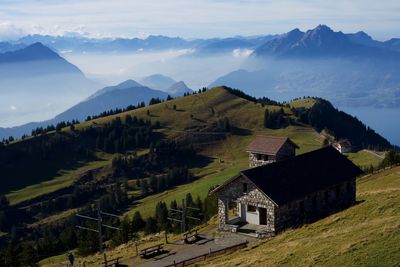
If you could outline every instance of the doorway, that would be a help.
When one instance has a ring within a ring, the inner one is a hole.
[[[260,206],[259,211],[259,224],[262,225],[267,225],[267,212],[266,208],[261,208]]]

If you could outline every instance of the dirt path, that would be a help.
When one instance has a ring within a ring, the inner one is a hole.
[[[384,155],[381,155],[373,151],[365,149],[362,150],[364,151],[378,157],[382,159],[384,159]]]
[[[244,242],[252,242],[257,239],[250,237],[244,236],[236,234],[230,234],[222,238],[212,239],[203,239],[196,243],[191,245],[177,245],[177,249],[172,249],[167,255],[166,253],[164,257],[153,260],[149,260],[148,262],[138,265],[138,266],[143,267],[152,267],[165,266],[173,264],[174,262],[178,263],[183,261],[209,253],[211,251],[215,251],[231,247],[240,244]],[[182,249],[182,246],[187,247]]]

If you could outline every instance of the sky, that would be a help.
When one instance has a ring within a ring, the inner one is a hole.
[[[346,32],[365,31],[378,40],[384,40],[394,37],[400,37],[400,0],[337,0],[333,1],[321,0],[306,0],[302,1],[286,0],[131,0],[0,0],[0,40],[14,39],[23,35],[35,33],[56,35],[73,34],[87,35],[93,37],[145,37],[151,34],[156,35],[178,36],[188,38],[227,37],[225,36],[272,34],[286,32],[294,28],[299,28],[303,30],[313,28],[319,24],[325,24],[336,30]]]

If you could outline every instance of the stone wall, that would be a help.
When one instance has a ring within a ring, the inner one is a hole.
[[[342,210],[349,207],[355,203],[356,199],[356,183],[355,178],[351,180],[308,195],[301,199],[277,207],[273,202],[254,186],[253,183],[246,178],[242,176],[227,185],[218,192],[218,206],[219,230],[231,230],[232,228],[228,223],[228,205],[230,201],[247,205],[252,205],[260,208],[265,208],[267,212],[267,224],[266,226],[267,232],[273,235],[289,228],[293,228],[303,224],[317,220],[335,212]],[[247,192],[243,192],[243,183],[247,183]]]
[[[258,159],[257,156],[258,155],[257,153],[249,152],[249,167],[251,168],[260,166],[275,162],[275,156],[269,155],[261,155],[268,157],[268,160],[262,159]]]
[[[337,211],[347,208],[355,203],[356,193],[356,186],[355,179],[326,189],[309,195],[303,199],[297,200],[279,207],[276,211],[276,231],[279,232],[285,229],[295,227],[304,223],[311,222],[324,217]]]
[[[222,230],[228,230],[231,228],[227,225],[228,215],[228,202],[233,201],[246,205],[252,205],[257,207],[266,208],[267,217],[266,219],[267,223],[265,226],[268,232],[275,232],[275,204],[256,188],[253,183],[246,178],[241,176],[229,184],[224,187],[218,194],[218,206],[219,228]],[[247,185],[247,192],[243,192],[243,185],[245,182]]]
[[[252,152],[249,152],[249,167],[251,168],[260,166],[275,162],[283,159],[290,158],[295,156],[295,147],[288,142],[286,142],[279,151],[278,151],[276,155],[269,155]],[[261,159],[257,159],[258,155],[261,155]]]

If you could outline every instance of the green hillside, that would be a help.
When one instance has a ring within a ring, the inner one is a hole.
[[[263,122],[264,111],[266,108],[273,111],[281,107],[271,105],[263,106],[233,95],[223,88],[217,88],[204,93],[189,96],[107,117],[100,118],[79,124],[75,128],[79,130],[108,123],[117,117],[123,118],[127,115],[135,116],[153,122],[160,122],[162,127],[159,131],[172,139],[178,139],[186,138],[196,143],[201,154],[215,159],[210,165],[202,169],[193,169],[194,174],[202,178],[196,182],[203,190],[197,190],[191,186],[196,195],[204,196],[209,186],[217,184],[228,178],[233,173],[240,169],[247,168],[247,155],[244,149],[255,135],[268,135],[287,136],[293,139],[300,147],[297,153],[303,153],[320,147],[323,140],[312,127],[302,126],[290,126],[280,129],[268,129],[264,127]],[[92,162],[81,162],[72,168],[67,167],[54,173],[54,178],[50,178],[17,191],[11,192],[7,195],[12,203],[17,203],[70,186],[83,172],[111,165],[112,155],[103,152],[98,159]],[[237,129],[222,139],[212,140],[213,134],[207,132],[209,127],[227,117],[230,123]],[[351,154],[350,159],[357,163],[364,162],[364,156],[369,157],[369,161],[361,166],[369,166],[370,161],[375,166],[381,159],[372,155],[360,152]],[[301,99],[292,102],[290,106],[309,108],[315,103],[316,99]],[[174,195],[178,196],[186,192],[183,188],[174,189],[172,194],[168,193],[170,199]],[[63,131],[66,135],[71,131],[66,127]],[[284,108],[285,112],[291,114],[290,108]],[[233,171],[228,169],[232,166],[236,166]],[[140,202],[147,203],[146,198]],[[29,142],[30,139],[21,142]],[[216,161],[224,161],[220,164]],[[223,173],[230,173],[224,176]]]
[[[306,225],[299,229],[289,230],[267,241],[263,241],[227,256],[220,257],[200,265],[209,266],[398,266],[400,259],[400,200],[399,196],[400,190],[400,166],[358,180],[357,187],[357,204],[348,209],[311,224]]]
[[[156,204],[162,201],[168,205],[174,200],[179,201],[190,192],[194,200],[198,197],[203,200],[211,187],[222,183],[241,170],[248,168],[247,146],[256,135],[288,136],[299,146],[297,155],[320,148],[325,138],[315,130],[324,126],[323,115],[327,115],[327,124],[332,132],[341,132],[335,117],[339,111],[332,110],[327,102],[317,99],[298,99],[290,105],[283,105],[266,99],[257,100],[227,88],[222,87],[105,117],[101,117],[65,128],[17,141],[0,149],[0,156],[10,161],[2,166],[6,178],[2,178],[5,186],[1,188],[11,203],[6,212],[12,216],[2,217],[4,222],[0,231],[11,233],[11,225],[17,224],[27,239],[20,243],[25,246],[34,240],[29,227],[41,231],[40,242],[49,242],[54,235],[68,236],[64,244],[38,246],[48,249],[36,252],[48,255],[57,255],[84,242],[90,238],[75,231],[74,212],[78,210],[87,214],[93,212],[91,204],[98,199],[105,211],[126,215],[130,218],[138,210],[144,219],[154,216]],[[362,167],[377,166],[382,159],[377,156],[362,151],[348,155],[351,160]],[[354,125],[360,131],[365,130],[359,121],[349,119],[346,125]],[[382,138],[368,129],[371,142],[381,142]],[[269,115],[268,120],[276,120],[272,128],[265,128],[266,109]],[[96,246],[84,243],[83,247],[90,247],[90,254],[96,250]],[[305,122],[309,117],[315,125],[311,126]],[[112,233],[107,233],[106,239],[113,239]],[[345,121],[347,117],[340,112]]]
[[[245,148],[253,136],[259,134],[290,136],[300,145],[299,154],[320,147],[322,140],[314,130],[310,127],[290,126],[286,128],[274,130],[263,128],[263,117],[265,108],[276,110],[280,107],[272,106],[262,107],[261,103],[257,104],[231,94],[223,88],[217,88],[201,94],[193,95],[119,114],[97,119],[79,124],[75,127],[78,131],[93,126],[98,126],[109,122],[117,117],[123,118],[127,115],[135,116],[153,122],[160,122],[162,127],[159,131],[172,139],[178,139],[187,138],[197,144],[201,154],[211,157],[223,159],[224,163],[222,167],[215,164],[210,167],[214,171],[219,171],[228,167],[241,161],[241,167],[246,166],[247,156]],[[85,170],[94,169],[111,163],[109,155],[103,153],[95,162],[78,162],[72,168],[68,166],[53,173],[54,181],[50,176],[43,181],[39,179],[38,184],[7,194],[13,204],[21,201],[60,189],[64,186],[68,186]],[[213,140],[213,133],[208,134],[208,130],[214,124],[227,117],[230,123],[237,129],[225,139]],[[69,127],[61,131],[67,136],[70,132]],[[30,142],[31,138],[18,143]],[[43,190],[34,190],[39,187]],[[289,113],[290,109],[284,109]],[[176,110],[172,109],[175,105]]]

